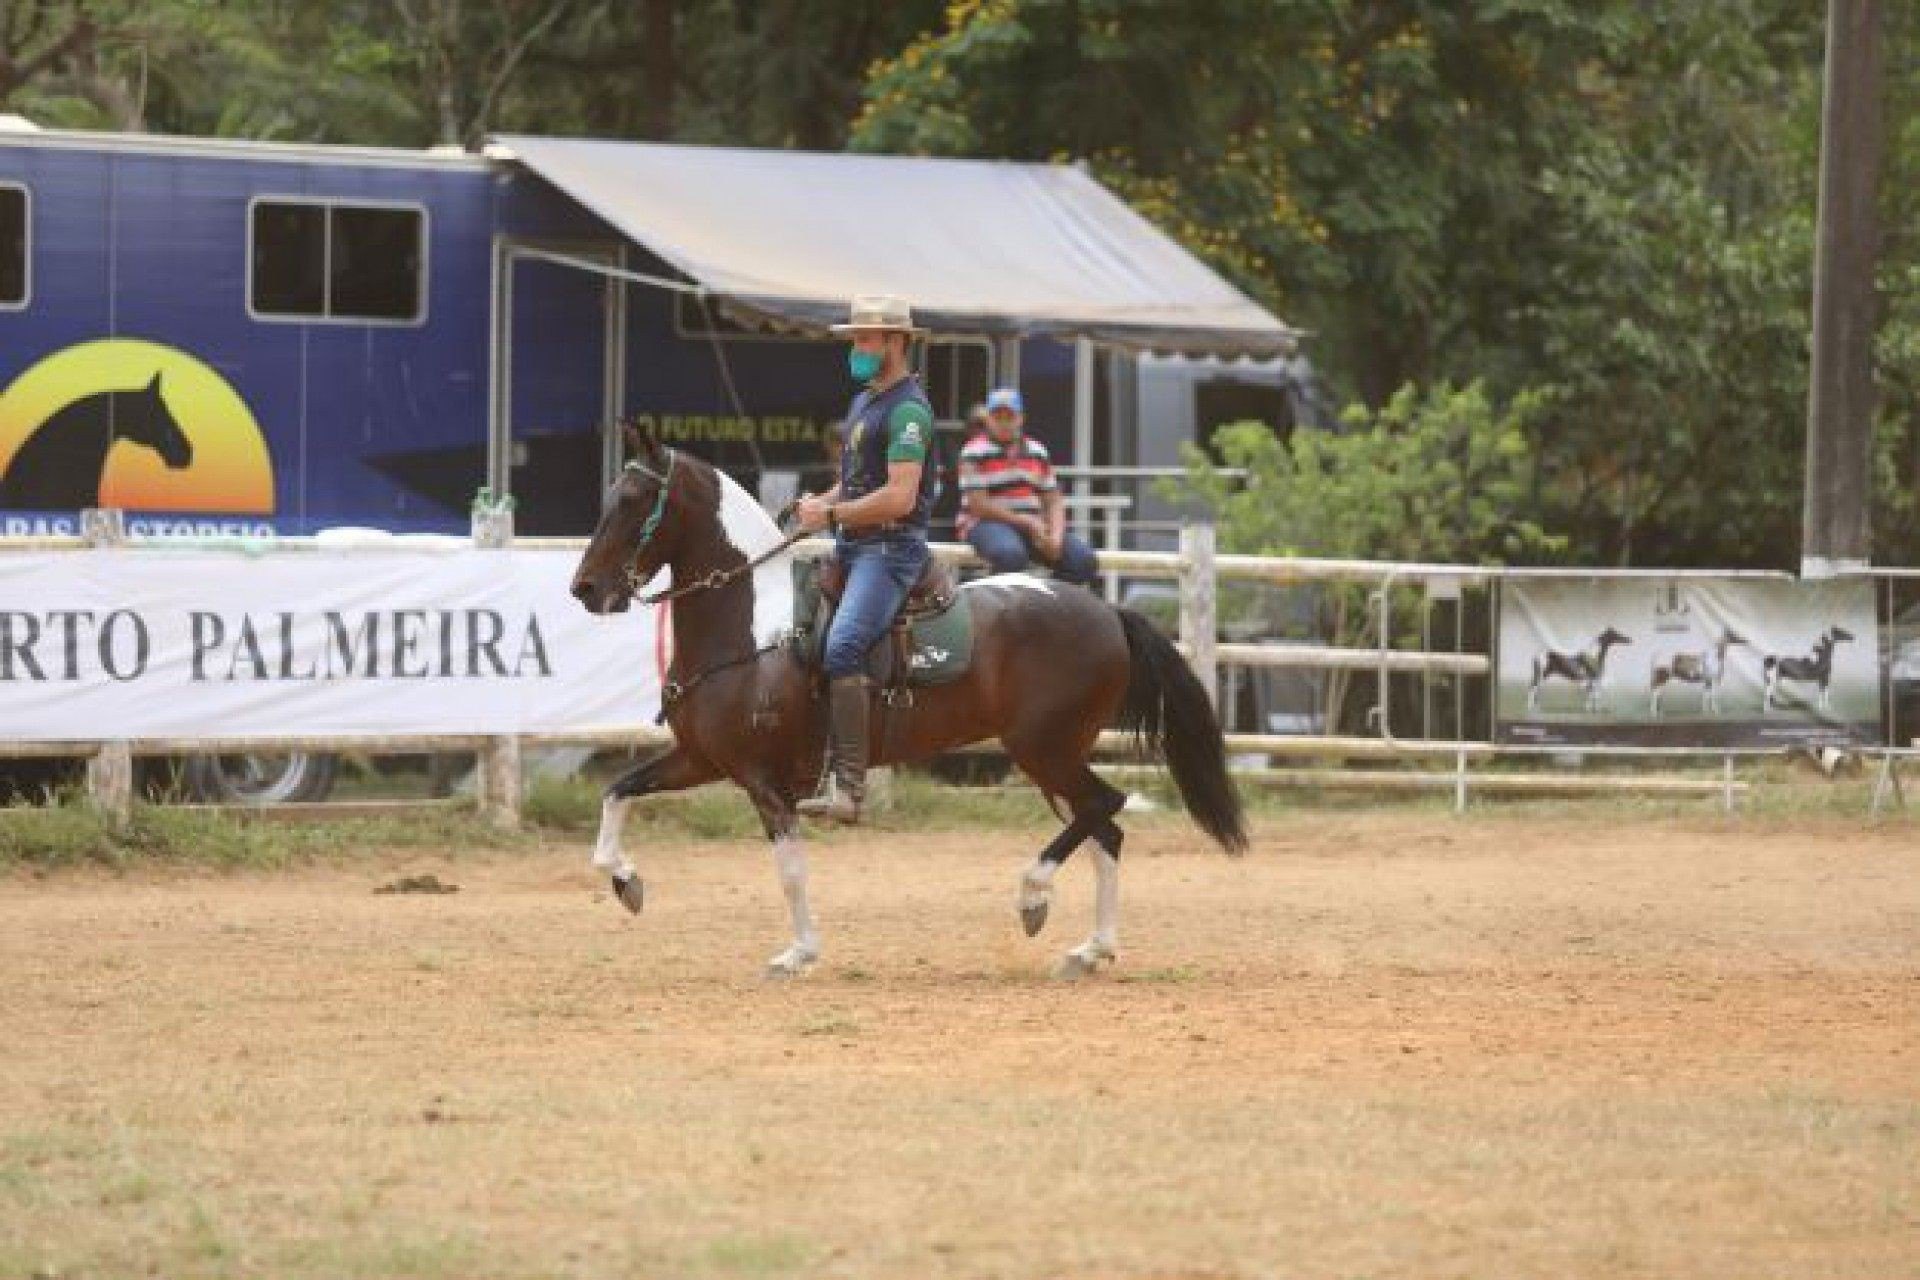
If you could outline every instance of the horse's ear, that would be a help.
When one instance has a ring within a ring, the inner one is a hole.
[[[657,463],[662,459],[664,451],[650,422],[644,428],[629,420],[621,423],[621,429],[627,451],[632,456],[645,459],[651,463]]]

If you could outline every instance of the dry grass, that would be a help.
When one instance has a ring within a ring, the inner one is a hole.
[[[1458,821],[1420,812],[1267,814],[1246,861],[1219,859],[1171,820],[1136,822],[1126,864],[1127,952],[1115,974],[1070,987],[1043,978],[1051,958],[1085,931],[1091,877],[1070,866],[1046,937],[1029,943],[1014,923],[1014,877],[1040,836],[882,832],[815,845],[816,897],[829,951],[810,979],[768,986],[757,966],[783,940],[778,888],[759,842],[649,849],[649,915],[629,919],[586,873],[584,847],[452,858],[405,850],[266,873],[72,871],[0,882],[0,1276],[768,1276],[1920,1276],[1920,857],[1910,825],[1611,814],[1604,822],[1504,809]],[[457,895],[375,895],[377,885],[425,871],[462,885]]]

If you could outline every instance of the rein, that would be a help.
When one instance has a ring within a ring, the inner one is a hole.
[[[665,514],[667,499],[678,453],[669,449],[666,471],[656,472],[637,459],[626,462],[626,468],[656,481],[659,487],[655,502],[644,525],[624,575],[630,592],[641,605],[660,605],[704,591],[719,589],[737,580],[784,553],[807,535],[799,529],[748,561],[728,569],[716,570],[648,597],[639,594],[644,584],[638,569],[640,556],[658,529]],[[707,678],[722,671],[751,663],[782,645],[778,640],[739,657],[720,661],[683,680],[668,679],[662,689],[660,710],[655,723],[663,723],[670,712]],[[784,522],[794,509],[791,503],[776,516],[776,523]]]
[[[642,605],[659,605],[699,592],[723,587],[758,568],[789,549],[807,535],[799,529],[746,563],[724,570],[717,570],[650,596],[640,595],[644,582],[637,570],[640,555],[656,532],[663,517],[677,455],[676,451],[669,449],[665,474],[651,470],[637,459],[626,462],[625,468],[655,480],[659,486],[655,504],[643,526],[625,575],[630,594]],[[794,508],[790,503],[776,517],[776,523],[784,521]]]
[[[751,560],[725,570],[714,570],[705,575],[650,596],[638,596],[638,591],[643,584],[637,572],[637,563],[628,567],[628,582],[637,602],[644,605],[658,605],[692,594],[725,586],[756,569],[789,549],[806,536],[805,531],[797,531]]]

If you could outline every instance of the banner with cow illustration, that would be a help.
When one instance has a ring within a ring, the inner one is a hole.
[[[0,732],[13,739],[70,740],[170,737],[261,738],[349,735],[533,733],[625,728],[653,721],[670,649],[654,608],[591,617],[568,592],[576,551],[396,548],[270,552],[163,547],[0,555]],[[777,599],[766,606],[772,616],[791,606]]]
[[[1767,747],[1877,743],[1881,740],[1882,694],[1875,601],[1870,581],[1809,582],[1696,578],[1568,579],[1510,580],[1502,585],[1498,637],[1496,714],[1497,738],[1507,743]]]

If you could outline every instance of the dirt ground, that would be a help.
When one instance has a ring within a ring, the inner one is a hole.
[[[1038,834],[857,835],[811,846],[826,957],[804,981],[768,984],[759,965],[786,940],[771,860],[757,843],[644,851],[648,914],[629,918],[587,872],[585,844],[463,858],[392,853],[291,872],[220,875],[75,873],[0,881],[0,1276],[59,1276],[1673,1277],[1920,1277],[1920,828],[1527,812],[1469,815],[1328,813],[1263,818],[1251,856],[1229,861],[1168,818],[1135,825],[1124,865],[1123,957],[1115,970],[1074,985],[1048,980],[1051,962],[1090,927],[1091,867],[1065,869],[1047,934],[1027,941],[1013,911],[1016,877]],[[376,884],[424,871],[461,886],[455,895],[375,895]]]

